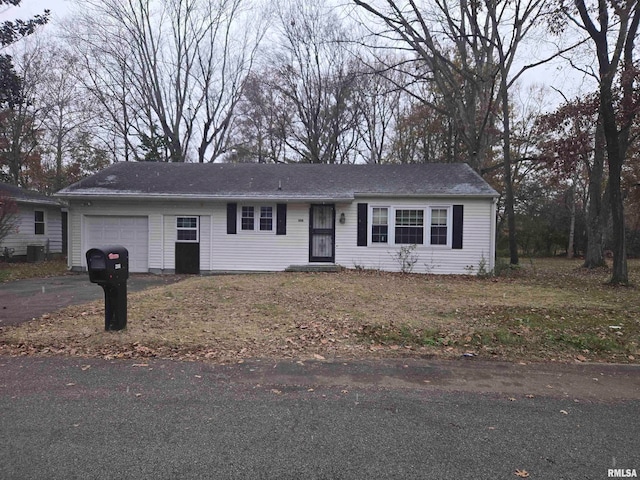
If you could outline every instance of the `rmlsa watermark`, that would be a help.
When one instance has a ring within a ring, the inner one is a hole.
[[[608,478],[636,478],[638,477],[636,469],[630,469],[615,468],[611,469],[608,469]]]

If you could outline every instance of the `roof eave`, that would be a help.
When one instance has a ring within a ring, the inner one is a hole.
[[[109,200],[169,200],[173,201],[178,200],[200,201],[205,200],[235,202],[262,201],[282,202],[286,203],[295,202],[324,202],[351,201],[354,199],[353,195],[344,194],[332,196],[324,195],[298,195],[276,194],[271,195],[259,194],[230,194],[226,195],[220,194],[143,194],[135,192],[110,193],[98,192],[94,193],[88,192],[62,192],[55,195],[70,200],[96,200],[100,199]]]
[[[436,192],[428,193],[412,193],[408,194],[396,193],[373,193],[369,192],[367,193],[361,192],[354,195],[357,198],[367,197],[370,198],[405,198],[409,199],[416,198],[488,198],[498,198],[499,194],[495,191],[492,193],[489,192],[485,193],[474,192],[476,193],[440,193]]]

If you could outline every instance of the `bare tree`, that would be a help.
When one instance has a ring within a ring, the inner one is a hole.
[[[252,65],[264,31],[263,23],[251,17],[247,2],[242,0],[109,0],[103,1],[87,0],[82,2],[81,23],[85,29],[79,32],[77,27],[67,33],[82,54],[88,73],[88,85],[105,107],[114,124],[121,128],[128,160],[141,135],[152,133],[153,125],[158,125],[167,147],[169,161],[185,162],[195,153],[199,162],[208,161],[225,149],[230,119]]]
[[[640,21],[640,2],[636,0],[627,0],[617,1],[599,0],[592,2],[585,0],[574,0],[574,5],[562,5],[566,17],[585,32],[593,45],[598,63],[599,103],[609,169],[608,185],[610,197],[613,228],[613,251],[614,257],[611,284],[629,284],[625,236],[625,223],[621,183],[622,169],[626,159],[630,144],[630,129],[637,112],[637,101],[635,97],[636,78],[638,74],[635,55],[635,41]]]
[[[402,101],[403,90],[396,85],[402,81],[398,78],[402,73],[395,71],[388,72],[387,76],[379,74],[384,65],[370,66],[361,65],[362,73],[358,80],[358,86],[356,90],[356,102],[360,111],[359,121],[356,127],[362,144],[359,148],[360,154],[367,163],[381,163],[390,161],[389,154],[393,132],[394,122],[394,113]],[[389,76],[395,77],[390,81]]]
[[[479,172],[483,171],[488,152],[493,144],[492,129],[499,122],[501,128],[506,215],[508,219],[510,263],[518,264],[511,153],[510,90],[521,75],[530,68],[545,62],[566,50],[555,50],[547,58],[517,66],[516,60],[525,38],[535,29],[550,3],[548,0],[517,0],[510,2],[483,0],[479,2],[436,0],[430,10],[419,6],[413,1],[405,3],[388,0],[381,6],[375,1],[353,0],[361,9],[382,22],[386,29],[378,35],[390,36],[415,55],[418,65],[403,69],[412,73],[417,82],[429,81],[444,100],[439,106],[429,103],[455,119],[457,129],[467,148],[468,162]]]
[[[286,154],[286,143],[288,133],[291,129],[292,121],[291,107],[277,90],[270,86],[276,83],[272,72],[265,70],[249,76],[246,82],[242,98],[236,110],[234,145],[237,153],[237,159],[241,161],[246,160],[262,163],[283,163],[287,161]]]
[[[358,64],[342,46],[348,34],[342,28],[340,19],[331,8],[318,2],[285,0],[278,4],[279,30],[278,34],[279,46],[273,56],[276,71],[273,77],[274,83],[269,85],[283,97],[283,104],[290,104],[294,113],[286,141],[288,149],[305,163],[347,163],[353,161],[357,153],[356,146],[357,141],[356,128],[359,114],[355,97],[359,72]]]

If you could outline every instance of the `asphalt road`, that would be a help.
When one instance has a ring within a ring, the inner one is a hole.
[[[383,479],[506,479],[527,478],[548,479],[607,479],[609,468],[640,469],[640,371],[635,367],[598,366],[528,366],[501,364],[423,361],[354,363],[253,361],[229,366],[165,361],[113,361],[67,358],[0,358],[0,477],[4,479]]]

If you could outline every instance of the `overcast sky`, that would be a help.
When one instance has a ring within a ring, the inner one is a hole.
[[[67,0],[22,0],[20,7],[6,6],[0,7],[0,19],[11,19],[20,18],[25,19],[36,14],[41,14],[45,9],[49,9],[51,12],[53,17],[63,16],[70,8],[70,2]]]
[[[562,69],[558,69],[559,61],[556,64],[539,67],[528,73],[523,79],[523,84],[540,83],[554,87],[564,92],[568,97],[572,97],[582,91],[592,90],[594,86],[583,85],[584,78],[564,65]],[[56,24],[57,20],[67,15],[78,6],[71,0],[23,0],[20,7],[0,7],[0,20],[21,18],[26,19],[36,14],[41,14],[44,9],[50,9],[52,17],[52,27]],[[548,92],[550,107],[563,101],[558,93],[552,90]]]

